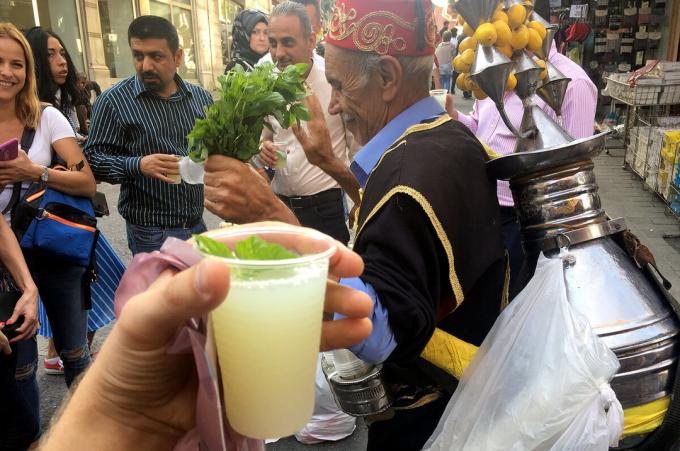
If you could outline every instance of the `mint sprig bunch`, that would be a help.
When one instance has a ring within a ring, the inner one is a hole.
[[[282,127],[289,128],[294,122],[299,126],[300,120],[309,120],[309,112],[301,102],[307,95],[304,83],[304,75],[308,68],[307,64],[290,65],[275,75],[273,64],[256,65],[253,71],[247,72],[238,64],[225,75],[219,77],[219,100],[206,109],[206,118],[196,120],[194,127],[188,136],[189,157],[193,160],[200,163],[210,155],[223,155],[246,161],[259,152],[259,143],[263,127],[272,128],[265,118],[272,115]]]
[[[205,254],[224,258],[244,260],[281,260],[297,258],[299,256],[282,246],[276,243],[272,243],[255,236],[251,236],[244,240],[235,243],[233,251],[225,244],[206,236],[196,234],[192,236],[195,240],[199,251]]]

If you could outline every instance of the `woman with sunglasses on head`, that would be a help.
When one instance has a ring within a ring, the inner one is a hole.
[[[41,182],[48,187],[71,195],[89,197],[94,195],[96,185],[91,171],[74,137],[73,130],[64,116],[54,107],[42,105],[37,95],[33,54],[25,37],[11,23],[0,23],[0,142],[6,142],[13,138],[26,144],[25,148],[19,149],[16,158],[0,162],[0,211],[4,213],[3,221],[10,222],[10,209],[16,190],[19,198],[23,196],[32,182]],[[68,386],[90,364],[90,358],[86,343],[86,331],[87,313],[83,308],[82,282],[86,268],[70,264],[52,256],[33,251],[25,251],[24,256],[32,277],[46,306],[55,331],[56,344],[64,357],[66,368],[66,381]],[[37,323],[34,311],[27,310],[23,313],[23,321],[33,328],[29,337],[21,336],[16,339],[26,338],[12,344],[12,353],[16,359],[13,386],[8,387],[19,401],[24,403],[22,411],[37,419],[39,406],[36,380],[37,344],[34,333]],[[38,432],[31,421],[24,425],[16,423],[24,433],[0,434],[0,449],[25,449]],[[80,167],[79,171],[55,171],[49,167],[56,153],[70,167]],[[4,272],[3,276],[12,278],[19,286],[24,282],[16,279],[20,274],[16,270]],[[31,145],[23,138],[35,131]],[[14,413],[8,421],[21,422]]]

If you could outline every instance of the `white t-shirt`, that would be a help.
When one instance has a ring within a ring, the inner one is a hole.
[[[336,180],[318,167],[309,163],[302,147],[291,129],[283,129],[277,121],[272,119],[273,134],[266,127],[261,136],[265,139],[285,143],[288,152],[286,169],[277,169],[272,184],[273,191],[278,194],[291,197],[312,195],[330,189],[340,187]],[[324,69],[316,64],[315,59],[306,81],[307,86],[317,97],[321,105],[329,132],[334,153],[344,164],[349,165],[348,146],[347,139],[349,135],[344,126],[340,115],[330,115],[328,108],[331,98],[332,89],[325,77]],[[306,123],[302,122],[300,127],[306,130]]]
[[[58,140],[69,137],[74,138],[75,134],[68,120],[54,107],[48,106],[42,111],[40,123],[36,131],[33,142],[27,153],[30,160],[38,164],[50,167],[52,160],[52,156],[51,145]],[[0,211],[3,211],[11,199],[13,187],[13,184],[8,184],[0,194]],[[23,182],[21,196],[25,193],[31,182]],[[10,216],[9,211],[4,217],[9,222]]]

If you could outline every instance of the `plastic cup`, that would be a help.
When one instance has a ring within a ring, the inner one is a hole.
[[[446,102],[448,91],[445,89],[436,89],[434,90],[430,90],[430,95],[436,98],[436,99],[440,104],[443,108],[446,108]]]
[[[182,179],[181,174],[168,174],[167,177],[173,180],[173,184],[180,184],[182,183]],[[182,159],[182,156],[178,155],[176,155],[176,157],[178,161]]]
[[[232,427],[241,434],[260,439],[287,436],[303,428],[313,414],[316,370],[329,261],[336,249],[335,242],[332,238],[310,229],[270,226],[266,227],[236,227],[217,230],[208,234],[232,248],[234,244],[254,235],[267,241],[280,244],[300,255],[294,259],[269,261],[225,259],[230,267],[231,286],[226,301],[210,314],[214,334],[223,390],[223,399],[227,416]]]
[[[284,142],[280,142],[276,141],[272,143],[277,147],[277,158],[276,165],[275,169],[283,169],[287,168],[287,144]]]

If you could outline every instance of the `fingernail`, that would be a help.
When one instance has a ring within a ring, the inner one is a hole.
[[[198,266],[195,276],[195,286],[196,290],[202,297],[207,298],[210,294],[209,280],[207,268],[206,269],[208,258],[202,261]]]

